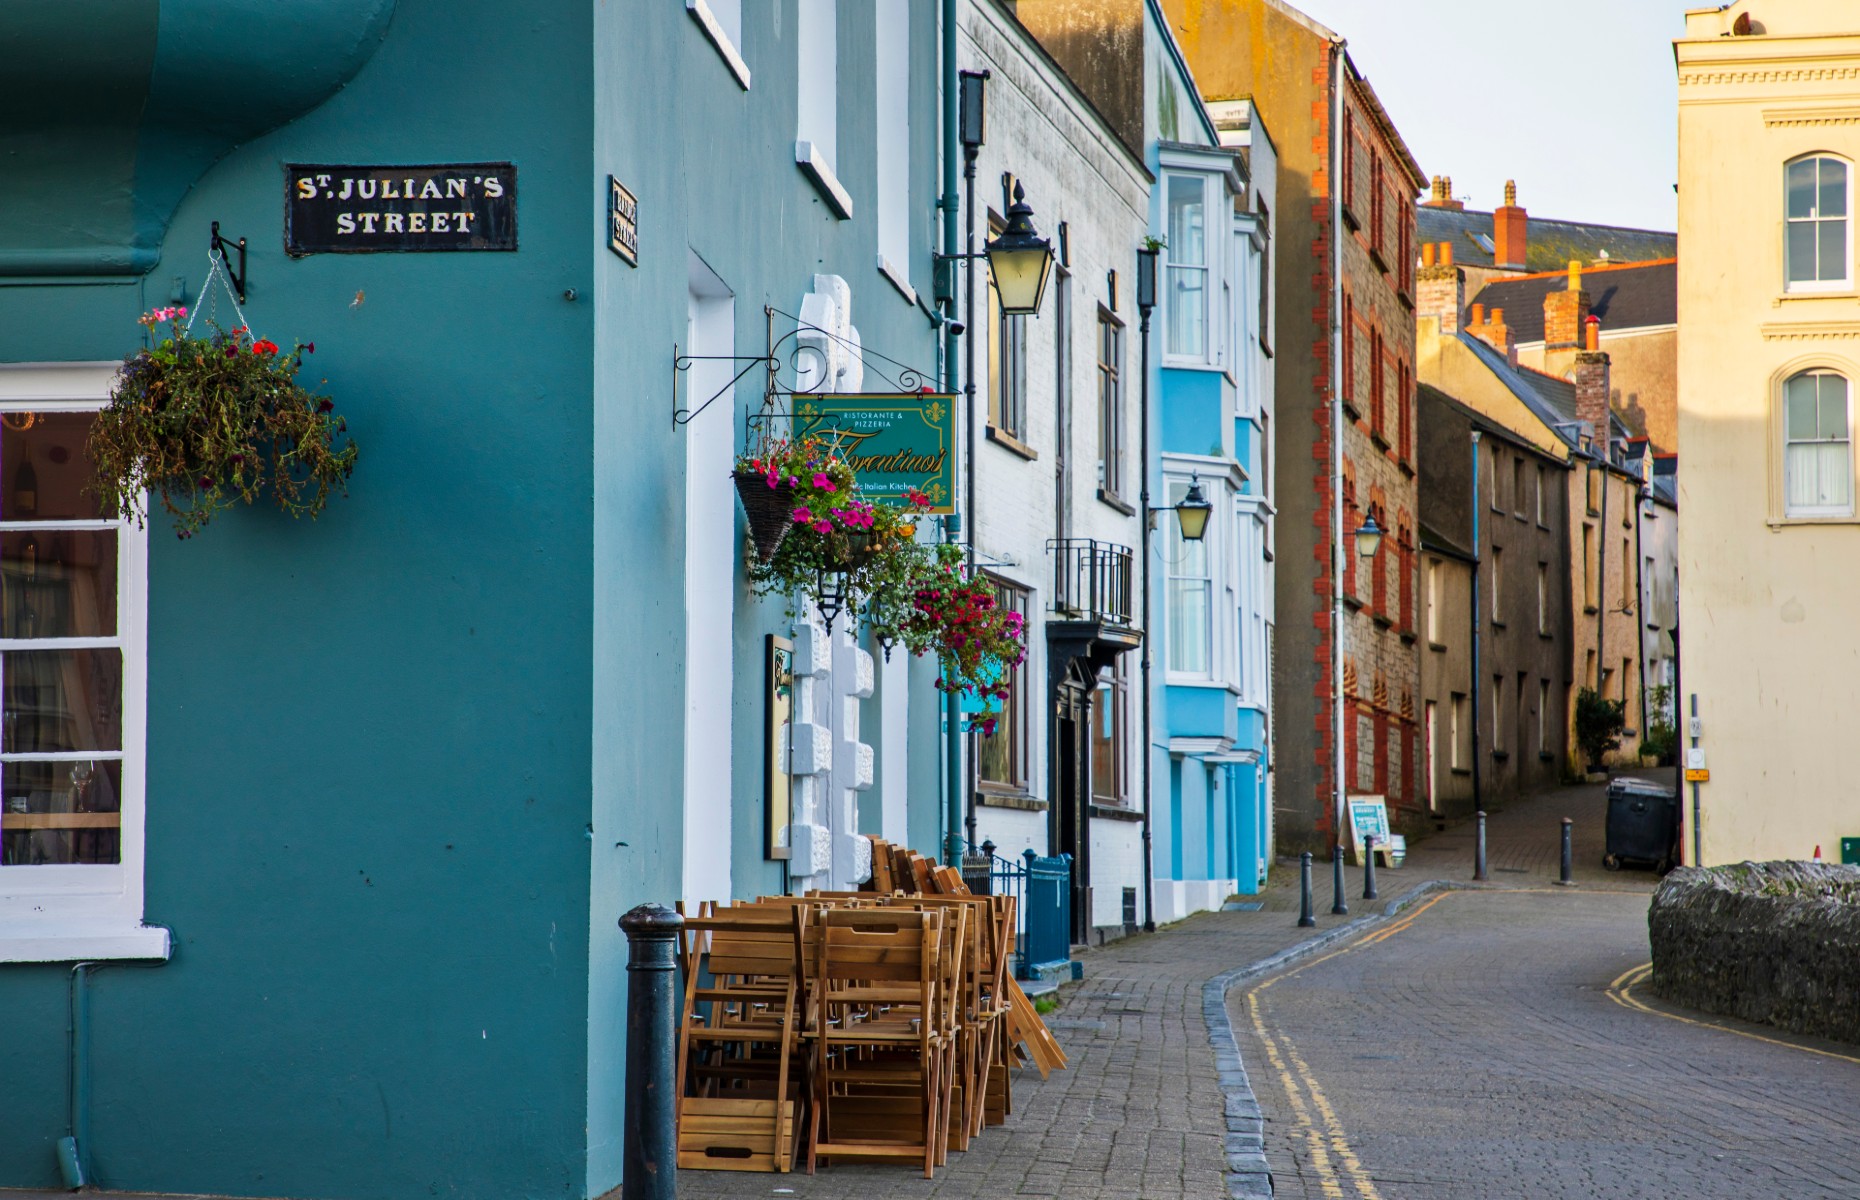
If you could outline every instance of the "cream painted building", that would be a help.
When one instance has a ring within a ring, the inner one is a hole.
[[[1687,13],[1685,36],[1675,43],[1679,88],[1679,423],[1682,526],[1679,534],[1682,701],[1696,694],[1709,781],[1699,786],[1703,862],[1810,857],[1816,845],[1837,858],[1840,837],[1860,835],[1852,727],[1860,703],[1860,525],[1854,498],[1853,396],[1860,383],[1860,298],[1854,240],[1855,172],[1860,169],[1860,5],[1850,0],[1764,0]]]

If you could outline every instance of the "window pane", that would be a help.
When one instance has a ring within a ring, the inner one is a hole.
[[[1175,579],[1170,581],[1169,608],[1168,618],[1170,627],[1169,668],[1174,671],[1203,675],[1209,671],[1209,605],[1208,586],[1204,581]]]
[[[1169,180],[1168,201],[1168,260],[1172,263],[1186,265],[1206,265],[1206,255],[1202,180],[1194,177],[1171,176]]]
[[[1168,349],[1171,354],[1199,357],[1204,353],[1205,291],[1205,270],[1198,268],[1171,267],[1168,271],[1168,310],[1165,317],[1168,330]]]
[[[117,568],[117,533],[113,531],[65,530],[0,532],[0,638],[107,637],[116,634]]]
[[[1820,408],[1819,436],[1826,441],[1847,438],[1848,410],[1846,380],[1839,375],[1826,374],[1819,376]]]
[[[101,515],[86,444],[94,413],[25,413],[16,412],[0,415],[0,520],[63,519],[98,519]]]
[[[1843,217],[1847,216],[1847,166],[1836,159],[1823,158],[1818,160],[1819,170],[1818,216],[1822,218]]]
[[[1847,226],[1845,220],[1828,220],[1815,222],[1818,234],[1817,278],[1822,281],[1841,280],[1847,278]]]
[[[1788,217],[1798,219],[1813,217],[1816,175],[1814,160],[1804,160],[1789,164],[1787,171]]]
[[[112,760],[48,762],[9,762],[0,767],[0,866],[20,866],[87,863],[112,865],[120,861],[121,762]]]
[[[1787,233],[1788,281],[1793,282],[1813,281],[1816,277],[1816,251],[1815,222],[1790,222]]]
[[[1817,437],[1819,423],[1816,376],[1804,374],[1790,379],[1786,386],[1787,438],[1791,440],[1807,440]]]
[[[122,748],[122,656],[119,649],[96,649],[12,651],[0,656],[0,671],[4,671],[4,713],[0,736],[0,749],[13,754],[86,750],[118,750]]]
[[[1852,502],[1852,465],[1850,444],[1841,442],[1794,445],[1787,448],[1785,460],[1786,500],[1789,511],[1850,511]]]

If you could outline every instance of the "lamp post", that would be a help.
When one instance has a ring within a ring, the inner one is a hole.
[[[1335,912],[1343,913],[1341,859],[1344,821],[1347,815],[1347,788],[1343,772],[1345,765],[1342,749],[1343,743],[1345,694],[1343,674],[1339,670],[1334,677],[1334,702],[1337,715],[1336,736],[1338,740],[1336,761],[1338,773],[1337,786],[1338,808],[1332,851],[1336,898]],[[1353,534],[1357,555],[1366,562],[1374,558],[1383,540],[1384,530],[1377,524],[1372,510]],[[1342,627],[1339,621],[1337,633],[1341,635]]]
[[[1142,748],[1142,842],[1145,932],[1155,931],[1153,911],[1152,772],[1153,753],[1151,719],[1153,700],[1151,689],[1151,661],[1153,650],[1151,611],[1149,479],[1149,433],[1150,321],[1156,298],[1158,248],[1152,244],[1138,250],[1136,299],[1140,318],[1141,358],[1140,381],[1140,503],[1143,509],[1140,531],[1141,556],[1143,564],[1141,677],[1143,695],[1141,728]]]

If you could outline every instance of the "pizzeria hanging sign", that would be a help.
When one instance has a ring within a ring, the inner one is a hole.
[[[929,496],[931,512],[948,513],[954,510],[954,464],[953,457],[954,397],[941,392],[899,393],[834,393],[800,394],[793,397],[795,433],[799,436],[818,436],[837,445],[858,477],[860,492],[873,501],[902,506],[913,490]]]
[[[402,166],[352,166],[321,164],[286,164],[285,248],[292,257],[320,253],[516,250],[516,167],[508,162]]]

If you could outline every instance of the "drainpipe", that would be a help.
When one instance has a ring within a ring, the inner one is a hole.
[[[1330,318],[1331,332],[1330,399],[1332,539],[1331,570],[1333,584],[1331,602],[1334,802],[1332,856],[1341,855],[1342,831],[1346,818],[1344,655],[1344,611],[1343,488],[1342,339],[1351,333],[1343,328],[1342,297],[1343,257],[1342,203],[1343,155],[1347,150],[1340,141],[1344,122],[1344,69],[1347,40],[1335,37],[1331,43],[1331,80],[1332,94],[1330,174],[1332,264]]]
[[[948,263],[953,283],[954,257],[960,251],[956,221],[960,202],[957,193],[958,125],[957,0],[942,0],[940,17],[942,94],[942,194],[938,202],[941,218],[944,263]],[[962,819],[962,786],[959,700],[954,692],[945,692],[946,863],[960,866],[957,842]],[[955,304],[952,285],[943,315],[944,392],[954,394],[958,391],[957,363],[957,335],[954,324]],[[961,532],[961,518],[953,515],[945,521],[945,539],[953,543]]]
[[[1608,555],[1607,544],[1611,540],[1607,517],[1610,479],[1608,465],[1609,461],[1608,418],[1605,414],[1603,421],[1603,429],[1598,432],[1600,451],[1596,450],[1596,439],[1591,440],[1591,456],[1599,466],[1601,498],[1598,522],[1597,547],[1598,562],[1597,566],[1596,665],[1596,685],[1599,694],[1606,667],[1606,659],[1604,654],[1605,620],[1608,609],[1606,570]],[[1606,773],[1605,760],[1599,763]],[[1625,678],[1621,684],[1625,689]]]
[[[1642,522],[1649,489],[1643,484],[1635,503],[1635,553],[1636,605],[1632,617],[1635,623],[1637,654],[1637,673],[1640,707],[1640,732],[1643,743],[1649,731],[1649,713],[1646,684],[1646,628],[1645,611],[1647,606],[1646,581],[1643,566],[1643,545]],[[1652,453],[1650,445],[1647,454]]]
[[[1143,699],[1141,740],[1142,744],[1142,841],[1144,908],[1144,931],[1154,932],[1153,900],[1154,880],[1152,822],[1152,772],[1153,755],[1151,665],[1154,648],[1151,589],[1151,522],[1149,438],[1150,414],[1150,329],[1152,305],[1142,303],[1145,273],[1149,275],[1151,300],[1154,292],[1155,248],[1139,250],[1138,282],[1141,349],[1140,391],[1140,552],[1143,565],[1141,680]]]
[[[1483,811],[1481,784],[1480,745],[1482,663],[1481,658],[1481,607],[1480,566],[1482,559],[1480,544],[1480,519],[1481,499],[1479,494],[1480,446],[1482,431],[1475,427],[1471,432],[1471,479],[1470,494],[1472,517],[1471,547],[1473,559],[1470,614],[1472,680],[1471,685],[1471,760],[1473,812]]]
[[[68,1095],[67,1133],[55,1146],[61,1176],[66,1188],[75,1191],[89,1186],[92,1181],[86,1165],[89,1142],[89,1015],[88,978],[90,971],[103,964],[86,960],[72,965],[68,988],[68,1054],[67,1073]]]

